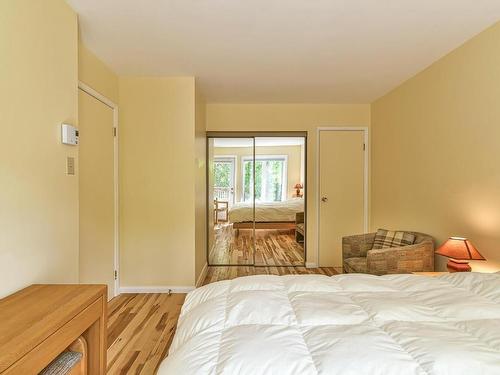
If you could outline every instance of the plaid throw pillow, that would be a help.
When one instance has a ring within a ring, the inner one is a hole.
[[[379,249],[412,245],[415,240],[415,235],[408,232],[400,231],[391,231],[383,229],[378,229],[375,237],[374,242],[372,249]]]

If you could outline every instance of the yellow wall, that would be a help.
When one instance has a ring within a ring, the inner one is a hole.
[[[100,60],[86,47],[79,40],[78,49],[78,57],[79,63],[78,68],[79,80],[86,84],[98,92],[112,101],[116,104],[118,103],[118,76]]]
[[[206,260],[205,137],[205,102],[201,94],[193,88],[194,78],[172,78],[118,77],[80,42],[79,63],[79,79],[119,105],[120,153],[120,266],[120,286],[192,286],[200,275]],[[184,167],[189,163],[195,163],[193,172]],[[141,150],[148,150],[145,156]]]
[[[256,155],[287,155],[287,193],[286,198],[291,199],[296,192],[294,188],[294,184],[301,182],[301,146],[297,145],[298,146],[257,146],[255,151]],[[242,188],[243,184],[242,161],[243,157],[253,157],[253,147],[216,147],[213,152],[215,156],[234,156],[237,158],[235,168],[235,198],[237,202],[242,201]]]
[[[196,88],[195,105],[195,153],[194,157],[195,165],[195,194],[194,198],[195,202],[195,279],[201,282],[200,277],[204,267],[207,262],[206,257],[207,236],[206,231],[206,227],[207,223],[206,218],[206,148],[206,104],[204,99]]]
[[[373,104],[372,110],[372,229],[383,227],[421,231],[433,235],[440,245],[449,235],[467,236],[489,261],[472,263],[473,270],[500,270],[500,40],[500,23],[497,23]],[[437,257],[441,269],[446,261],[441,257]]]
[[[207,131],[308,131],[307,166],[308,177],[306,184],[309,188],[308,192],[307,235],[307,262],[314,265],[317,261],[317,213],[316,156],[317,147],[316,128],[322,126],[370,126],[370,105],[366,104],[207,104]]]
[[[77,73],[77,16],[63,0],[32,1],[28,0],[1,0],[0,5],[0,183],[0,298],[32,283],[78,282],[78,177],[65,175],[65,162],[67,156],[77,157],[77,147],[62,145],[60,139],[60,123],[67,122],[76,125],[78,120]]]
[[[195,284],[195,176],[193,165],[195,150],[194,134],[195,126],[195,83],[192,77],[167,78],[119,77],[120,128],[120,158],[119,163],[120,181],[120,208],[121,286],[187,286]]]

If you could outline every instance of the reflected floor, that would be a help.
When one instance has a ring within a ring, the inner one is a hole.
[[[303,243],[298,243],[295,239],[295,230],[279,230],[255,229],[256,239],[255,265],[260,266],[304,266],[304,250]],[[215,231],[215,243],[213,248],[209,255],[210,260],[210,264],[231,264],[246,265],[253,264],[253,243],[252,230],[248,229],[233,230],[231,223],[216,226]]]
[[[334,267],[311,268],[307,268],[300,266],[293,267],[271,266],[265,267],[243,266],[236,266],[232,267],[224,266],[210,266],[208,269],[207,275],[203,283],[203,285],[223,280],[229,280],[238,277],[257,275],[302,275],[319,274],[329,276],[337,275],[342,273],[342,270]]]

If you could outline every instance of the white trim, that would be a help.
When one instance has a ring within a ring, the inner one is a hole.
[[[113,126],[116,130],[116,135],[114,138],[114,152],[113,156],[114,158],[113,163],[114,173],[114,258],[114,269],[117,273],[117,277],[114,281],[114,286],[113,297],[120,294],[119,250],[120,249],[119,242],[119,171],[118,167],[119,151],[119,144],[118,139],[119,135],[118,126],[119,122],[118,105],[91,87],[80,81],[78,83],[78,88],[84,92],[98,100],[109,107],[113,110]]]
[[[369,133],[369,127],[317,127],[317,134],[316,161],[316,170],[317,204],[317,246],[316,250],[317,256],[317,264],[320,265],[320,209],[321,205],[320,182],[320,135],[321,131],[364,131],[364,143],[365,147],[364,152],[364,187],[363,185],[364,193],[364,221],[363,225],[365,234],[368,232],[368,223],[369,191],[368,193],[369,185]]]
[[[196,288],[201,287],[207,275],[208,271],[208,263],[205,263],[197,280],[196,284]]]
[[[305,265],[306,268],[318,268],[318,264],[313,262],[306,262]]]
[[[120,294],[127,293],[188,293],[196,289],[194,286],[123,286],[119,288]]]
[[[216,159],[236,159],[237,157],[237,155],[214,155],[213,157],[214,161]]]
[[[81,81],[79,81],[78,84],[78,88],[100,101],[109,107],[114,110],[118,108],[118,105],[100,93]]]

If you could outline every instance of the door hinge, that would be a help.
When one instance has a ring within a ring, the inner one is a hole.
[[[363,151],[365,151],[366,147],[365,143],[363,143]]]
[[[118,276],[117,271],[118,270],[115,270],[114,273],[114,280],[117,280],[117,274]]]
[[[117,128],[115,127],[113,127],[113,136],[116,137],[117,133]]]

